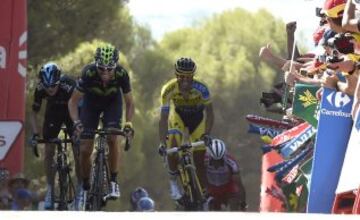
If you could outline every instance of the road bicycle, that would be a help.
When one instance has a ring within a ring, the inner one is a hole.
[[[67,132],[66,127],[62,127],[61,129],[64,133],[64,137],[60,138],[55,138],[50,140],[38,139],[37,142],[39,144],[43,144],[47,143],[51,144],[55,144],[57,148],[56,155],[56,159],[52,166],[55,172],[54,174],[55,178],[54,193],[53,200],[54,198],[54,204],[57,204],[57,210],[68,210],[70,204],[74,201],[75,193],[75,188],[74,184],[72,180],[71,173],[72,170],[67,151],[69,145],[73,144],[72,140],[69,136]],[[37,145],[33,146],[34,153],[36,156],[40,155],[38,153]]]
[[[166,161],[166,155],[177,153],[178,155],[178,167],[179,177],[183,191],[183,196],[176,202],[181,206],[182,206],[185,211],[195,211],[206,210],[206,198],[203,191],[198,177],[196,173],[196,168],[193,161],[192,152],[196,148],[204,146],[204,141],[200,141],[192,143],[184,144],[180,146],[167,149],[163,155],[163,156]]]
[[[93,211],[98,211],[106,205],[106,201],[109,199],[108,195],[111,190],[110,179],[110,173],[108,161],[108,154],[107,135],[120,135],[125,137],[125,151],[128,151],[130,147],[130,141],[123,130],[115,128],[102,128],[95,130],[96,135],[97,133],[95,148],[96,151],[93,163],[91,175],[90,189],[87,197],[87,201],[86,210]]]

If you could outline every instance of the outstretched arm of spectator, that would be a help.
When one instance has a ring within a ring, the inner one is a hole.
[[[294,21],[286,24],[287,39],[287,43],[288,59],[290,60],[292,57],[292,53],[294,45],[295,36],[296,26],[296,21]],[[295,60],[296,59],[300,56],[300,54],[296,45],[295,46],[295,51],[293,59]]]
[[[354,95],[358,79],[358,78],[357,74],[352,74],[354,75],[349,75],[345,76],[346,82],[344,82],[338,81],[337,85],[340,91],[341,91],[349,95]]]
[[[359,18],[355,18],[355,6],[353,2],[354,1],[348,0],[350,1],[347,1],[344,12],[342,22],[342,26],[346,31],[355,32],[360,32],[359,27],[359,22],[360,22]]]
[[[260,48],[259,55],[260,59],[266,62],[270,65],[274,66],[274,64],[277,68],[281,69],[283,66],[287,61],[287,60],[281,57],[274,55],[271,50],[271,46],[272,45],[268,44],[265,46]]]

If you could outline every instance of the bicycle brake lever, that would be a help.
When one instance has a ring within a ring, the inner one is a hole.
[[[38,150],[37,145],[32,145],[33,150],[33,154],[37,157],[39,157],[39,153]]]
[[[127,151],[130,149],[131,145],[130,146],[130,141],[128,137],[126,137],[125,147],[124,150]]]

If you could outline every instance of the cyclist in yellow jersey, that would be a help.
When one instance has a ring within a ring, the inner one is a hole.
[[[161,155],[166,147],[173,148],[181,145],[186,130],[192,142],[203,140],[207,143],[211,143],[210,132],[213,125],[214,117],[213,110],[208,87],[202,82],[193,78],[196,70],[196,63],[190,58],[179,58],[175,64],[175,72],[176,78],[171,80],[164,85],[161,91],[161,114],[159,124],[159,131],[160,143],[159,152]],[[177,182],[177,159],[176,155],[169,155],[168,159],[170,179],[170,185],[171,197],[175,200],[180,199],[182,195]],[[206,180],[204,163],[205,147],[197,150],[193,153],[193,157],[197,170],[197,174],[201,182],[202,188],[206,188]]]

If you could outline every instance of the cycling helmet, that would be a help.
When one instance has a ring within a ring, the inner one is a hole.
[[[130,200],[131,204],[133,209],[135,210],[137,208],[137,204],[140,199],[144,197],[148,197],[149,196],[147,191],[143,188],[142,187],[138,187],[131,193]]]
[[[213,139],[211,142],[210,146],[207,148],[210,155],[214,160],[218,160],[223,158],[225,154],[226,150],[226,148],[225,144],[222,140],[218,139]]]
[[[111,66],[109,67],[115,66],[118,61],[119,57],[118,51],[114,46],[110,44],[106,44],[105,46],[99,47],[96,50],[95,57],[95,62],[97,65],[104,66]]]
[[[41,82],[46,88],[51,87],[59,83],[60,79],[61,71],[60,67],[56,64],[52,62],[49,62],[42,66],[39,73],[39,77],[41,81]]]
[[[346,1],[347,0],[326,0],[324,5],[323,9],[327,17],[336,18],[342,17],[344,12]]]
[[[155,205],[154,201],[149,197],[143,197],[137,202],[137,206],[136,211],[154,211]]]
[[[190,58],[181,58],[177,60],[175,64],[175,68],[176,74],[194,74],[196,70],[196,65],[194,61]]]

